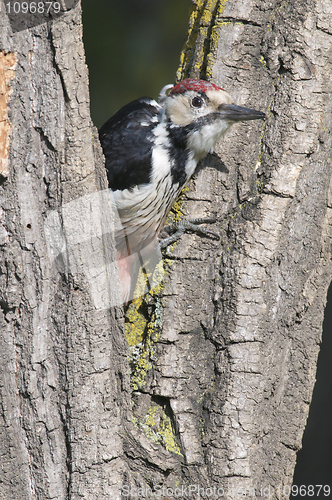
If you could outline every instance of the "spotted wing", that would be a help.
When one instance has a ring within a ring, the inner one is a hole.
[[[152,169],[151,159],[152,149],[153,130],[158,122],[158,115],[160,108],[157,102],[147,97],[143,97],[128,104],[122,108],[113,116],[100,128],[99,133],[101,143],[106,160],[106,167],[109,186],[113,191],[120,190],[132,189],[136,186],[149,183]]]

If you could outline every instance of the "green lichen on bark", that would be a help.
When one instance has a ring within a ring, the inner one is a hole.
[[[154,345],[159,338],[162,321],[162,305],[159,297],[162,287],[162,282],[159,285],[144,296],[143,295],[133,300],[130,304],[126,312],[125,325],[126,336],[129,347],[129,361],[131,369],[131,385],[134,392],[141,389],[145,386],[147,372],[152,368],[152,364],[154,352]],[[141,286],[144,279],[143,272],[139,277],[137,286]],[[163,263],[160,261],[157,271],[163,274]]]
[[[146,436],[154,442],[162,445],[166,450],[177,454],[178,455],[182,456],[181,450],[178,443],[171,419],[163,406],[153,401],[152,401],[144,416],[135,415],[135,410],[134,408],[132,420],[135,426],[143,431]]]
[[[189,19],[189,26],[187,38],[184,47],[180,56],[180,65],[177,74],[177,81],[187,77],[207,79],[212,76],[211,67],[213,59],[213,55],[219,39],[221,20],[221,15],[225,8],[227,0],[198,0],[192,8]]]

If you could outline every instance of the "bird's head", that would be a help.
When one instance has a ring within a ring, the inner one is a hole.
[[[187,147],[195,151],[196,157],[199,159],[205,156],[208,152],[212,151],[216,143],[224,134],[230,125],[238,121],[245,121],[265,118],[265,114],[256,110],[235,105],[232,100],[231,96],[223,89],[211,83],[206,81],[188,78],[173,86],[167,97],[162,98],[162,104],[164,108],[166,116],[171,128],[182,130],[186,137]]]

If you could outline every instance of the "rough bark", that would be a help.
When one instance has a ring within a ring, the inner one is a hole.
[[[88,82],[83,50],[80,5],[52,23],[13,33],[1,8],[0,57],[1,68],[0,135],[6,142],[1,149],[1,272],[0,276],[1,372],[0,440],[1,454],[0,499],[90,499],[151,498],[154,489],[163,500],[175,495],[197,499],[268,496],[276,499],[290,485],[311,399],[327,288],[331,278],[331,136],[332,20],[326,4],[321,0],[300,2],[249,0],[237,1],[197,0],[191,15],[189,32],[178,77],[190,76],[208,78],[227,89],[237,103],[268,112],[267,123],[235,124],[224,142],[205,160],[181,203],[182,210],[189,216],[217,216],[220,243],[188,235],[165,256],[166,277],[162,290],[133,302],[127,312],[127,346],[122,326],[124,317],[119,307],[105,307],[117,302],[117,282],[110,265],[114,258],[111,214],[103,208],[106,183],[101,154],[89,116]],[[92,233],[96,205],[101,207],[101,232]],[[104,261],[107,278],[99,269]]]
[[[95,247],[101,248],[101,235],[85,234],[84,229],[89,227],[90,209],[80,212],[81,202],[107,186],[100,145],[96,139],[97,133],[90,120],[87,70],[84,57],[80,5],[71,10],[55,22],[36,26],[28,30],[13,32],[1,2],[0,52],[2,68],[2,108],[9,103],[9,110],[2,110],[2,129],[10,139],[10,154],[7,162],[9,148],[2,148],[1,207],[1,297],[0,301],[1,357],[0,453],[1,457],[0,498],[8,500],[39,499],[115,498],[124,466],[120,436],[121,416],[128,406],[129,384],[121,309],[100,307],[94,294],[93,283],[101,268],[84,265]],[[56,221],[62,221],[68,251],[55,253],[57,243]],[[104,252],[115,253],[111,234],[106,234],[103,239],[108,245]],[[72,215],[78,215],[77,226],[67,217],[66,206]],[[111,214],[107,213],[109,225],[108,233],[112,225]],[[112,261],[112,255],[105,255],[105,262]],[[113,286],[114,295],[119,291]]]
[[[332,21],[330,5],[320,1],[291,2],[230,1],[197,1],[192,12],[187,43],[182,56],[178,79],[189,76],[207,78],[229,91],[236,103],[264,111],[268,114],[266,123],[234,124],[226,138],[204,162],[185,196],[182,207],[188,217],[216,216],[222,244],[192,235],[186,236],[166,258],[168,273],[162,295],[163,323],[154,353],[155,361],[141,388],[145,396],[136,396],[135,412],[140,416],[150,406],[158,403],[167,409],[174,425],[174,437],[177,441],[181,473],[168,474],[167,484],[197,485],[192,491],[193,498],[206,498],[213,490],[197,492],[198,488],[219,487],[225,497],[288,496],[292,483],[297,451],[300,447],[314,384],[327,289],[331,279],[331,141]]]

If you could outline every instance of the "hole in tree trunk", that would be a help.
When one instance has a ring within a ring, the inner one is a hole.
[[[323,328],[323,335],[320,353],[319,354],[315,386],[307,423],[303,438],[303,446],[297,455],[297,462],[294,475],[293,484],[299,487],[302,485],[314,485],[315,491],[313,495],[317,497],[317,489],[315,485],[330,485],[332,493],[332,283],[328,292]],[[331,497],[332,495],[325,495],[329,490],[322,491],[319,496],[326,498]],[[299,498],[299,496],[291,496],[290,498]]]

